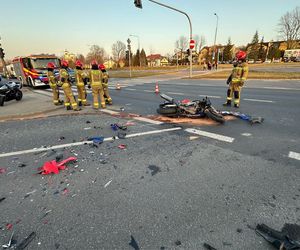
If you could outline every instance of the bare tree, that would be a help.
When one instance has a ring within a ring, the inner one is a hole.
[[[112,45],[112,52],[114,60],[117,62],[117,67],[119,67],[120,60],[124,58],[125,58],[126,45],[122,42],[120,41],[118,41]]]
[[[92,45],[90,48],[90,52],[87,54],[86,58],[86,62],[89,63],[93,60],[95,60],[99,63],[103,63],[104,61],[105,53],[106,55],[104,48],[101,47],[97,45]]]
[[[77,54],[76,59],[77,57],[77,60],[81,61],[84,65],[85,61],[85,58],[83,54]]]
[[[205,37],[202,34],[199,38],[199,35],[194,35],[193,39],[195,40],[195,50],[196,52],[200,52],[201,48],[205,45],[206,41]]]
[[[183,51],[186,50],[187,50],[188,46],[188,39],[186,37],[182,36],[180,36],[178,40],[175,43],[175,47],[178,49],[180,49],[181,53],[180,52],[181,56],[181,65],[183,62]]]
[[[278,25],[279,29],[279,33],[287,42],[287,48],[290,49],[294,49],[296,44],[295,41],[300,39],[300,7],[296,7],[295,9],[290,12],[288,12],[280,18],[279,24]]]

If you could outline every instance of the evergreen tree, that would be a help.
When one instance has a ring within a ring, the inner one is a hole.
[[[259,57],[259,53],[260,47],[259,42],[258,31],[256,31],[253,37],[251,44],[249,46],[249,54],[248,58],[250,59],[254,59],[252,60],[257,61]]]
[[[137,51],[133,58],[133,66],[140,66],[140,53],[138,49]]]
[[[258,58],[263,61],[265,60],[266,56],[266,49],[265,49],[263,44],[264,42],[264,37],[262,37],[259,48],[258,54]]]
[[[224,48],[223,55],[223,60],[226,61],[231,61],[232,59],[232,49],[233,45],[231,43],[231,39],[229,36],[228,41],[226,47]]]
[[[142,49],[140,55],[141,65],[144,66],[142,67],[147,66],[147,61],[146,54],[144,50],[145,49]]]
[[[259,42],[259,37],[257,29],[254,35],[252,40],[252,44],[255,44]]]

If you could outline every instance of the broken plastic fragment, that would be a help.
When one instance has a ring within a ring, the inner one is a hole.
[[[113,181],[111,180],[107,182],[104,186],[105,189],[108,185],[111,185],[109,184]]]
[[[92,137],[88,138],[88,141],[94,141],[92,142],[98,144],[96,143],[100,144],[103,143],[104,139],[105,138],[101,136],[99,137]]]
[[[39,168],[41,170],[41,174],[43,175],[47,175],[52,173],[57,174],[59,173],[59,170],[64,170],[66,168],[65,164],[67,164],[69,162],[73,162],[77,160],[78,159],[74,157],[70,157],[60,162],[59,163],[54,160],[53,161],[45,162],[43,167]]]
[[[4,197],[0,198],[0,202],[4,201],[4,200],[7,198]]]
[[[118,129],[118,125],[116,124],[112,124],[110,125],[113,131],[117,131]]]
[[[121,144],[117,147],[120,149],[126,149],[126,145],[125,144]]]
[[[117,135],[119,139],[125,139],[126,135],[126,133],[122,131],[118,132],[118,135]]]
[[[140,249],[136,241],[132,235],[131,236],[131,242],[130,240],[129,245],[133,247],[135,250],[139,250]]]
[[[13,235],[14,235],[14,231],[13,231],[9,240],[8,244],[5,244],[1,246],[5,249],[6,249],[11,247],[12,243]]]
[[[34,232],[32,232],[29,236],[24,239],[16,248],[16,250],[21,250],[26,249],[26,248],[30,243],[36,236],[36,233]]]
[[[6,173],[6,169],[4,168],[0,168],[0,174]]]
[[[12,229],[13,225],[11,223],[7,223],[6,226],[7,231],[8,230]]]
[[[217,249],[213,247],[209,244],[208,243],[204,243],[203,245],[206,249],[211,250],[217,250]]]

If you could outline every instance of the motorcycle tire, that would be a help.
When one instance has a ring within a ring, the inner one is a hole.
[[[177,115],[178,112],[177,107],[171,107],[160,105],[161,106],[157,109],[157,113],[160,114],[165,115],[169,116],[167,115],[173,115],[171,116]]]
[[[18,90],[19,91],[16,91],[15,97],[16,101],[20,101],[22,99],[23,95],[22,91]]]
[[[223,124],[225,121],[224,117],[221,114],[217,113],[214,109],[210,108],[209,108],[204,111],[204,112],[208,118],[209,118],[219,123]]]

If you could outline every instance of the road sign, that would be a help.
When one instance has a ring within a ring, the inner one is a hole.
[[[195,47],[195,42],[192,38],[190,41],[190,46],[189,44],[191,50],[192,49]]]

